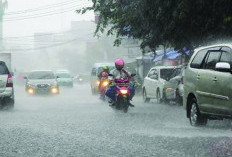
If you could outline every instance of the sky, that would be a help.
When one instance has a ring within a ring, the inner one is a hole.
[[[90,6],[92,1],[86,0],[8,0],[8,9],[6,9],[4,18],[3,23],[3,37],[13,37],[33,35],[34,33],[43,32],[60,32],[69,30],[71,21],[94,21],[94,12],[89,12],[84,15],[79,15],[74,11],[85,6]],[[50,16],[43,16],[48,14]],[[43,17],[37,17],[41,15]]]

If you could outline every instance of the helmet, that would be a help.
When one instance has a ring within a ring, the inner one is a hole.
[[[103,72],[102,75],[102,77],[108,77],[108,73],[107,72]]]
[[[104,66],[102,67],[103,71],[105,70],[109,70],[109,67],[108,66]]]
[[[124,60],[122,59],[116,59],[115,62],[115,66],[117,70],[122,70],[124,66]]]

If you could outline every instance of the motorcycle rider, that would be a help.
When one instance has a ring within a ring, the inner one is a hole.
[[[99,86],[100,95],[100,99],[102,99],[104,97],[105,93],[105,88],[107,88],[106,85],[105,87],[103,83],[106,81],[110,82],[108,80],[108,73],[107,72],[103,72],[102,75]]]
[[[104,66],[102,67],[102,71],[103,72],[99,73],[98,77],[100,81],[103,76],[103,73],[105,73],[109,74],[109,67],[108,66]]]
[[[112,75],[114,81],[114,79],[124,79],[129,78],[129,79],[131,78],[131,74],[124,69],[124,66],[125,64],[123,59],[116,59],[115,62],[115,69],[110,72],[111,76]],[[116,86],[113,80],[112,82],[112,84],[111,85],[106,92],[106,96],[110,98],[110,101],[109,101],[112,105],[110,106],[114,106],[115,105],[117,90]],[[130,81],[130,85],[128,89],[130,90],[130,93],[129,100],[133,100],[131,99],[133,98],[135,94],[135,90],[133,85],[132,85]],[[134,107],[134,105],[132,105],[129,101],[129,105],[132,107]]]

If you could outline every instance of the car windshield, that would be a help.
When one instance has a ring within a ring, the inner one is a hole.
[[[173,78],[182,74],[182,72],[181,68],[175,68],[177,69],[173,69],[173,71],[169,78],[169,80]]]
[[[59,78],[71,78],[70,74],[68,73],[58,73],[57,76]]]
[[[54,73],[49,71],[36,71],[38,72],[33,72],[29,74],[28,79],[34,80],[39,79],[55,79]]]
[[[99,67],[98,69],[98,73],[101,73],[103,71],[102,68],[103,67]],[[114,66],[109,66],[109,72],[115,68]]]
[[[172,76],[172,74],[174,70],[175,69],[161,69],[160,72],[160,78],[164,79],[164,80],[168,81],[170,77],[171,74]]]

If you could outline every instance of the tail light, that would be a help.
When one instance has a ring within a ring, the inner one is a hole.
[[[122,93],[123,95],[128,94],[128,90],[126,89],[121,89],[120,91],[121,95]]]
[[[184,77],[182,75],[181,80],[181,84],[184,84]]]
[[[6,87],[13,87],[13,80],[11,75],[9,73],[8,75]]]

